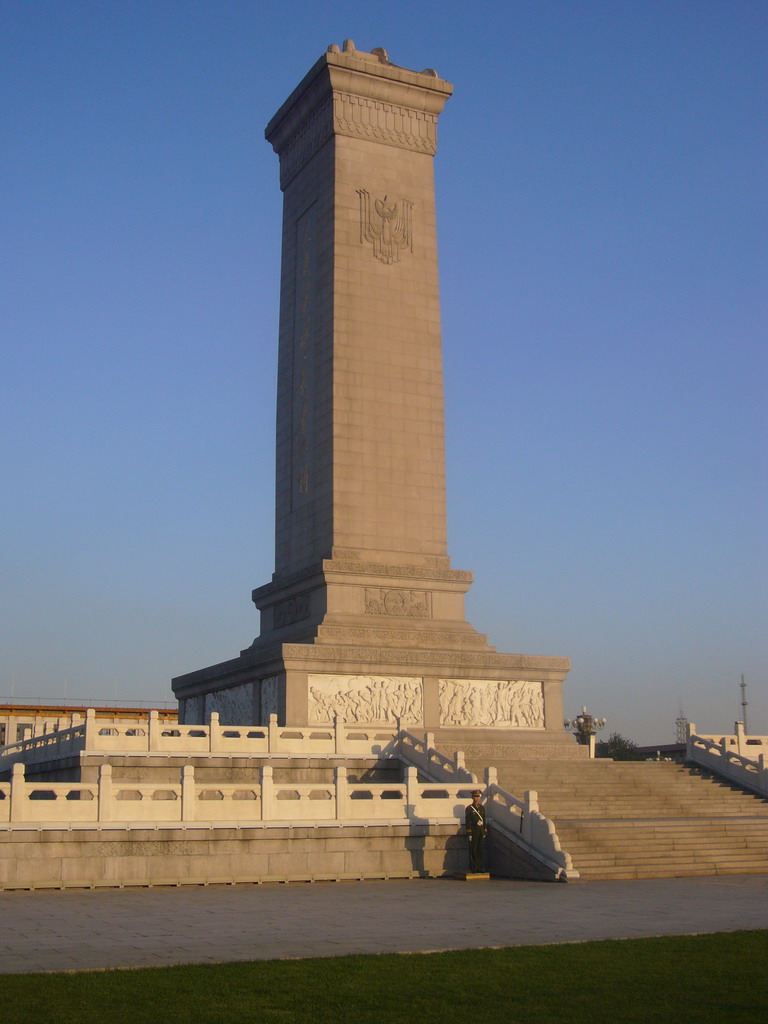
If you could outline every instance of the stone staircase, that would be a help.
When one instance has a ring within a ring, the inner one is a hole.
[[[526,789],[538,791],[540,811],[553,820],[563,849],[570,853],[582,879],[615,879],[768,872],[768,802],[696,767],[665,762],[615,762],[608,760],[551,762],[511,760],[498,763],[499,785],[520,797]],[[468,767],[482,777],[482,767],[468,761]]]

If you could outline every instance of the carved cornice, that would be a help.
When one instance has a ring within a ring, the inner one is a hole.
[[[284,191],[296,175],[334,134],[333,121],[333,98],[329,95],[320,104],[289,140],[280,152],[280,187]]]
[[[359,138],[432,156],[436,150],[436,125],[439,114],[452,91],[452,86],[431,73],[416,73],[395,66],[372,55],[357,51],[346,53],[328,53],[319,60],[269,123],[265,133],[281,160],[281,188],[285,189],[299,171],[332,135]]]
[[[378,642],[407,643],[417,646],[427,645],[431,647],[452,646],[472,646],[476,647],[487,644],[487,636],[475,632],[410,630],[367,627],[355,627],[324,625],[319,628],[319,634],[323,639],[327,638],[338,641],[372,643]]]
[[[418,579],[462,584],[473,582],[473,572],[450,569],[450,559],[446,556],[424,556],[422,565],[395,565],[362,561],[359,553],[349,550],[342,558],[324,559],[319,566],[274,578],[271,582],[253,590],[252,598],[258,609],[262,609],[285,598],[295,596],[307,590],[317,588],[327,582],[326,573],[340,573],[389,578]],[[345,549],[335,549],[335,554],[342,554]]]
[[[339,573],[435,580],[449,582],[464,582],[471,583],[474,575],[470,571],[435,568],[427,566],[413,566],[387,565],[382,563],[334,560],[323,560],[323,571]]]
[[[404,664],[441,666],[448,665],[463,665],[481,668],[534,669],[567,672],[570,667],[570,659],[564,657],[488,654],[460,651],[431,651],[374,647],[345,647],[302,644],[282,644],[283,659],[301,661],[335,661],[347,663],[354,661],[369,664]]]
[[[397,148],[410,150],[434,156],[437,144],[437,115],[359,96],[335,93],[326,97],[284,146],[280,154],[280,186],[284,191],[296,175],[333,135],[365,139]]]
[[[334,92],[333,101],[333,129],[336,134],[368,139],[398,148],[407,149],[433,156],[436,151],[437,139],[436,135],[437,115],[391,103],[360,96]]]

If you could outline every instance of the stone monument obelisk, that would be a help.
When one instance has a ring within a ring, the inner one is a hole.
[[[453,89],[432,70],[413,72],[391,63],[384,49],[361,53],[348,41],[321,57],[270,121],[265,133],[280,159],[280,183],[284,194],[277,416],[276,549],[273,580],[252,593],[262,618],[259,638],[237,658],[173,680],[183,722],[204,722],[215,709],[225,724],[265,723],[272,712],[285,725],[327,724],[337,715],[347,722],[394,722],[396,718],[440,734],[447,741],[520,743],[548,751],[573,742],[563,734],[561,687],[570,663],[564,658],[498,654],[464,618],[464,600],[472,573],[452,569],[447,552],[443,392],[433,170],[437,119]]]

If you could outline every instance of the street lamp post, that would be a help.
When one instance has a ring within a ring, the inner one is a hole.
[[[564,721],[564,726],[567,730],[572,731],[578,743],[589,747],[589,758],[595,758],[595,734],[604,728],[607,720],[603,718],[597,718],[587,712],[587,707],[583,706],[580,714],[573,719]]]

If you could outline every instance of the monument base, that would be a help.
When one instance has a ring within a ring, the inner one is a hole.
[[[434,732],[441,748],[449,750],[471,748],[483,756],[492,751],[499,756],[514,756],[508,748],[530,758],[579,756],[572,738],[563,732],[562,684],[569,667],[568,658],[505,654],[493,652],[314,644],[286,643],[244,651],[240,657],[173,679],[173,689],[179,701],[180,721],[185,724],[204,724],[216,710],[222,724],[267,725],[270,714],[277,714],[280,726],[331,725],[336,717],[348,723],[395,725]]]

